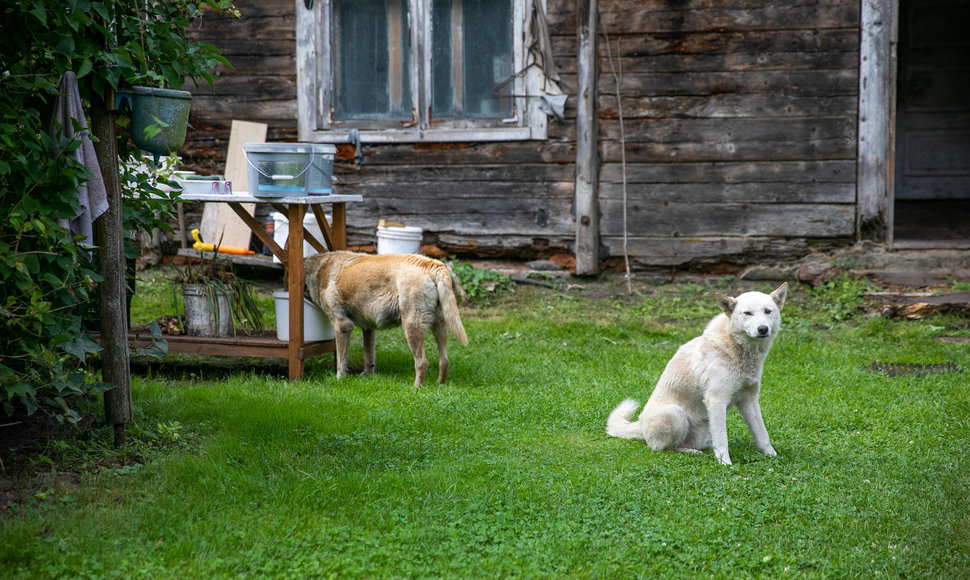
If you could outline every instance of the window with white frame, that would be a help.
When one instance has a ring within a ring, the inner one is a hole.
[[[362,142],[481,141],[545,139],[547,117],[538,108],[543,94],[560,92],[546,73],[552,65],[539,57],[536,18],[542,18],[543,0],[318,0],[297,4],[299,140],[314,142],[346,142],[358,136]]]

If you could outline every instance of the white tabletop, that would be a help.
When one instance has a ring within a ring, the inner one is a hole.
[[[185,202],[210,202],[233,203],[263,203],[293,205],[309,205],[359,202],[363,199],[361,195],[352,194],[311,195],[299,197],[258,197],[250,195],[246,192],[234,192],[230,195],[206,193],[202,194],[191,194],[183,193],[178,200]]]

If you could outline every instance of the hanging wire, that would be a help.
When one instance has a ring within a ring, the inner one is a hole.
[[[620,91],[622,75],[622,58],[620,54],[618,38],[618,57],[619,67],[615,66],[612,54],[608,33],[604,25],[603,33],[606,44],[608,61],[615,83],[616,95],[620,132],[621,158],[622,191],[623,253],[624,257],[626,285],[628,294],[632,295],[632,287],[628,246],[628,202],[625,148],[626,144],[623,109]]]

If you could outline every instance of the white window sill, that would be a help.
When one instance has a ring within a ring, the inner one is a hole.
[[[545,139],[545,135],[538,136],[530,127],[517,127],[513,128],[478,129],[386,130],[359,130],[360,143],[425,143],[448,142],[480,142],[521,141]],[[351,132],[346,130],[318,130],[311,133],[310,143],[352,143]]]

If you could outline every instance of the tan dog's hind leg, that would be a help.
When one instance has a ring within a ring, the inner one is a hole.
[[[689,432],[689,423],[687,415],[683,408],[675,404],[666,404],[642,417],[644,441],[653,450],[670,449],[684,450],[681,447]]]
[[[439,371],[438,382],[443,383],[447,381],[449,372],[449,363],[446,351],[447,339],[448,334],[447,325],[444,320],[437,320],[432,327],[432,331],[437,344],[439,357]]]
[[[363,375],[369,375],[374,374],[376,367],[376,330],[372,328],[370,329],[362,329],[363,337],[363,352],[364,366]]]
[[[426,330],[421,324],[410,321],[404,321],[402,319],[406,339],[415,361],[415,379],[414,386],[421,386],[425,378],[428,365],[428,361],[423,348],[424,337]]]

